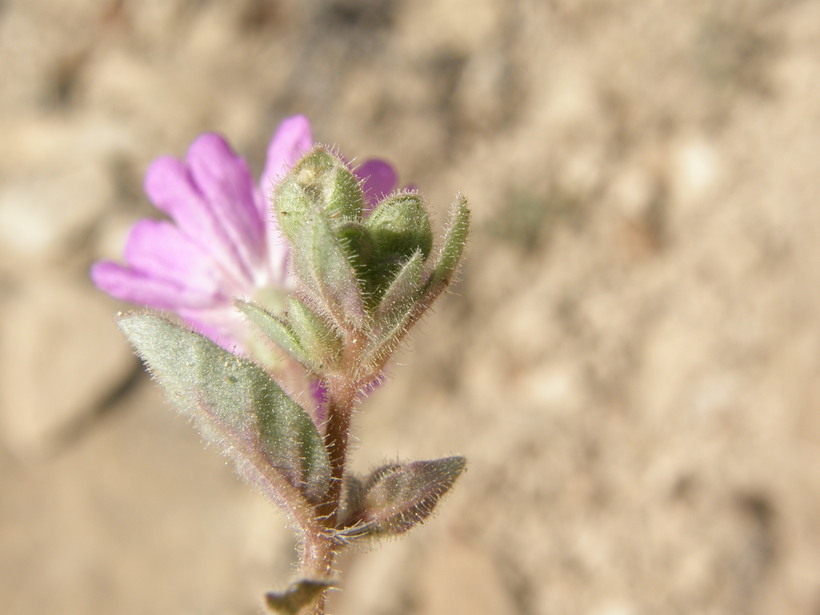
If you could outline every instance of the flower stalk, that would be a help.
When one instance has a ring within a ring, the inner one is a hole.
[[[209,136],[193,146],[186,165],[163,158],[149,173],[149,194],[175,223],[142,222],[132,231],[125,265],[101,262],[91,272],[98,285],[116,296],[178,313],[188,328],[149,312],[121,316],[118,324],[177,409],[193,418],[205,439],[218,445],[235,464],[240,475],[284,509],[301,539],[299,576],[284,591],[267,593],[264,602],[270,612],[288,615],[325,615],[328,589],[338,584],[335,563],[338,553],[352,542],[401,534],[426,519],[465,468],[463,457],[387,465],[361,477],[349,471],[347,454],[353,413],[365,394],[380,383],[386,363],[412,327],[451,282],[463,254],[470,220],[465,198],[458,196],[443,238],[436,250],[426,205],[416,191],[394,190],[395,175],[387,164],[373,160],[354,170],[335,151],[312,143],[306,119],[297,117],[286,121],[272,142],[264,180],[273,186],[268,204],[250,181],[246,167],[219,138]],[[314,393],[313,405],[301,406],[281,381],[282,368],[301,370],[304,381]],[[202,238],[216,241],[209,253]]]

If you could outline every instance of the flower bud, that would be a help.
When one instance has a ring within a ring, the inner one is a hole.
[[[323,147],[318,146],[298,162],[278,186],[274,198],[274,206],[280,226],[287,237],[293,242],[298,241],[298,237],[310,214],[319,210],[326,216],[333,226],[348,221],[361,221],[364,199],[362,190],[356,177],[340,158]]]
[[[431,251],[433,238],[430,222],[421,197],[415,193],[405,192],[392,195],[383,201],[364,222],[373,241],[374,251],[373,265],[368,272],[367,277],[371,287],[379,295],[397,270],[417,252],[421,253],[424,261]]]
[[[421,250],[426,259],[430,252],[433,238],[430,222],[421,197],[417,193],[405,192],[388,197],[374,210],[365,223],[381,256],[391,257],[396,263],[405,262],[416,250]]]

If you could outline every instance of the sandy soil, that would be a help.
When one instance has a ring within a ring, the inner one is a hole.
[[[111,323],[120,306],[92,288],[86,268],[99,257],[119,257],[128,226],[154,211],[140,191],[145,166],[159,154],[182,155],[197,133],[219,130],[259,171],[270,134],[280,119],[297,111],[311,116],[317,137],[353,156],[385,156],[428,196],[440,222],[456,190],[471,197],[476,226],[461,282],[422,325],[392,369],[392,382],[370,398],[357,417],[354,467],[364,470],[385,460],[468,455],[470,468],[433,520],[406,537],[347,557],[345,590],[336,596],[335,615],[470,615],[815,614],[820,612],[820,302],[820,3],[803,0],[662,1],[658,0],[139,0],[6,0],[0,3],[0,533],[0,599],[7,615],[258,614],[262,592],[283,585],[291,571],[294,545],[282,519],[169,409]]]

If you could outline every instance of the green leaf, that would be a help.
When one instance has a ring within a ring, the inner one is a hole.
[[[309,353],[306,352],[297,336],[288,324],[280,318],[266,311],[260,306],[244,301],[237,301],[236,306],[258,329],[262,333],[295,360],[310,370],[312,366]]]
[[[288,300],[286,312],[290,326],[297,337],[301,346],[309,358],[314,372],[320,374],[335,366],[341,354],[342,348],[342,340],[337,330],[328,322],[295,297],[291,296]]]
[[[466,199],[463,195],[459,195],[451,211],[450,219],[444,241],[428,282],[428,294],[436,295],[449,285],[461,259],[466,242],[469,229],[470,214]]]
[[[450,489],[465,467],[466,459],[459,456],[430,461],[419,461],[401,465],[393,464],[377,469],[366,482],[363,508],[361,519],[368,534],[374,536],[399,534],[407,531],[427,518],[432,512],[438,502]]]
[[[372,266],[375,254],[372,238],[362,222],[353,222],[347,221],[339,224],[334,224],[334,233],[338,238],[356,273],[359,277],[367,275],[368,268]]]
[[[354,268],[340,241],[333,233],[328,220],[321,212],[315,212],[306,223],[302,238],[293,245],[294,264],[299,277],[305,285],[314,303],[343,330],[350,323],[356,327],[363,327],[366,319],[362,295]]]
[[[418,304],[421,295],[424,257],[418,250],[397,272],[394,278],[385,291],[373,314],[372,323],[367,333],[368,345],[361,362],[363,366],[379,369],[384,362],[400,343],[424,307]]]
[[[270,592],[265,595],[265,604],[270,612],[282,615],[297,615],[300,610],[317,600],[323,592],[334,585],[329,581],[312,579],[302,579],[292,584],[283,592]]]
[[[281,493],[283,482],[298,490],[307,501],[317,503],[326,495],[330,480],[330,463],[322,439],[309,415],[297,404],[258,366],[226,351],[206,338],[153,314],[131,314],[120,318],[118,324],[154,376],[164,388],[171,402],[182,412],[194,418],[206,440],[219,445],[241,468],[250,465],[255,471],[249,473],[271,497],[287,498]]]
[[[421,251],[416,251],[412,256],[397,272],[390,284],[386,289],[380,301],[375,314],[376,320],[392,323],[398,319],[414,306],[421,292],[421,283],[425,257]]]

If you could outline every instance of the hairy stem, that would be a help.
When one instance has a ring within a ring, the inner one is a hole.
[[[345,468],[351,417],[356,394],[356,388],[350,384],[349,378],[339,377],[328,380],[328,401],[327,420],[325,426],[324,443],[330,457],[331,473],[330,490],[326,501],[316,509],[326,528],[335,528]]]
[[[300,566],[303,577],[308,578],[326,579],[332,576],[334,563],[341,544],[334,539],[333,532],[336,526],[346,461],[352,411],[358,390],[350,378],[339,376],[327,379],[328,402],[327,419],[325,424],[324,445],[329,454],[331,469],[331,481],[328,495],[325,501],[316,506],[316,516],[322,531],[305,531],[304,535]],[[304,615],[324,615],[328,591],[323,591],[312,604],[303,609]]]
[[[305,534],[302,547],[300,567],[303,578],[325,579],[332,575],[335,558],[338,551],[338,545],[333,539],[332,535],[326,532],[320,532],[313,534]],[[301,609],[300,614],[305,615],[325,615],[327,595],[326,589],[310,604]]]

